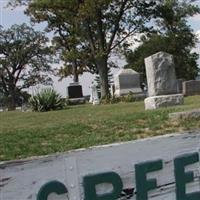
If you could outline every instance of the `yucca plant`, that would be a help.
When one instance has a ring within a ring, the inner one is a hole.
[[[34,96],[32,96],[29,100],[29,102],[31,106],[33,111],[44,112],[48,111],[57,110],[64,108],[64,102],[62,98],[54,89],[50,88],[45,88],[47,89],[42,89],[41,92],[40,92]]]

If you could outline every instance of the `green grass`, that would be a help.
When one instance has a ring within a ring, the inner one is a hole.
[[[200,108],[200,96],[191,97],[185,98],[185,106],[180,106],[161,109],[154,111],[144,111],[144,102],[126,103],[122,103],[111,105],[91,106],[93,105],[74,106],[66,110],[43,113],[36,113],[8,112],[0,113],[0,160],[8,160],[24,158],[32,156],[44,155],[59,152],[63,152],[68,150],[92,146],[117,142],[132,140],[145,137],[165,134],[175,132],[200,128],[200,120],[188,120],[180,122],[171,122],[168,118],[168,114],[172,112],[188,110],[195,108]]]

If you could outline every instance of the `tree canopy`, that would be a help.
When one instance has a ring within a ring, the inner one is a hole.
[[[54,33],[53,42],[56,52],[58,49],[60,57],[64,64],[59,72],[62,78],[71,74],[74,74],[74,81],[78,81],[78,74],[88,71],[99,74],[100,78],[101,92],[103,98],[109,96],[108,69],[113,65],[109,59],[113,52],[123,49],[125,49],[129,66],[140,72],[144,72],[144,58],[158,51],[165,51],[174,55],[175,59],[177,77],[189,79],[193,78],[198,74],[197,61],[198,55],[190,51],[195,47],[196,39],[192,29],[187,22],[188,18],[200,12],[199,7],[194,4],[196,0],[163,0],[159,1],[153,0],[84,0],[61,0],[57,1],[47,0],[9,0],[15,5],[27,5],[26,14],[30,16],[32,21],[36,23],[47,22],[47,26],[46,31],[50,31]],[[139,33],[144,33],[143,44],[134,52],[126,51],[129,46],[127,41],[132,36]]]
[[[57,1],[45,0],[30,0],[28,4],[28,8],[26,12],[36,22],[46,21],[48,24],[48,28],[54,29],[56,27],[57,31],[61,30],[57,28],[61,25],[66,27],[62,30],[66,37],[64,37],[69,39],[69,27],[72,32],[72,39],[70,36],[73,46],[71,51],[76,52],[69,55],[78,58],[77,53],[77,50],[84,49],[81,59],[82,61],[86,61],[86,64],[93,67],[95,71],[99,73],[100,77],[102,97],[108,96],[109,92],[108,85],[108,74],[109,58],[112,52],[118,48],[127,46],[126,42],[128,38],[136,33],[145,31],[147,23],[151,19],[150,17],[153,13],[157,0],[142,1],[134,0],[84,0],[86,1],[78,0],[61,0]],[[15,3],[23,4],[26,1],[14,0]],[[66,44],[62,44],[62,47],[66,47]],[[85,55],[85,49],[87,50]],[[69,54],[67,56],[68,59]]]
[[[199,55],[191,51],[196,46],[197,39],[191,28],[187,23],[187,19],[195,14],[200,13],[199,7],[191,3],[195,1],[184,0],[186,1],[170,0],[163,0],[161,4],[157,8],[155,14],[156,23],[155,32],[143,38],[143,44],[133,51],[128,51],[126,54],[128,63],[130,63],[125,67],[130,67],[141,73],[145,74],[145,70],[144,59],[145,58],[159,51],[165,51],[173,55],[174,55],[175,63],[177,78],[194,79],[197,75],[199,71],[197,61]]]
[[[8,105],[10,109],[15,109],[17,95],[24,89],[39,83],[47,84],[51,82],[51,80],[46,73],[50,71],[49,59],[50,51],[48,45],[48,39],[44,35],[44,34],[36,31],[31,27],[30,27],[25,24],[20,25],[14,25],[6,30],[4,30],[1,26],[0,31],[0,91],[8,100]]]

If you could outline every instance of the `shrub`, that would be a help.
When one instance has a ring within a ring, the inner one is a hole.
[[[121,101],[124,102],[135,102],[136,100],[136,99],[133,93],[131,92],[129,92],[129,94],[121,97]]]
[[[31,106],[33,111],[43,112],[55,110],[63,109],[65,105],[64,102],[64,101],[58,93],[54,90],[50,88],[46,88],[48,89],[42,89],[37,95],[33,96],[29,99],[29,102]]]
[[[119,97],[114,96],[110,99],[110,103],[113,104],[121,102],[127,102],[125,103],[131,102],[135,102],[137,100],[135,95],[131,92],[130,91],[128,95],[124,95]]]

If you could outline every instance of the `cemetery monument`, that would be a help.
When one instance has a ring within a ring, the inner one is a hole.
[[[184,100],[183,96],[182,94],[178,94],[177,85],[177,81],[175,73],[175,68],[174,63],[173,56],[167,53],[163,52],[159,52],[145,59],[146,73],[147,78],[148,90],[149,97],[145,99],[145,108],[146,110],[153,109],[157,109],[157,108],[183,104]]]
[[[183,92],[184,96],[187,96],[200,95],[200,81],[198,80],[189,80],[191,81],[187,81],[183,82]]]
[[[130,92],[134,94],[142,94],[143,92],[140,86],[140,74],[137,72],[131,69],[121,69],[115,76],[114,80],[115,90],[115,96],[119,97],[120,96],[129,94]]]
[[[83,95],[82,88],[82,86],[77,82],[73,83],[70,83],[70,84],[67,89],[68,97],[69,102],[73,104],[78,104],[85,103],[85,99]]]

